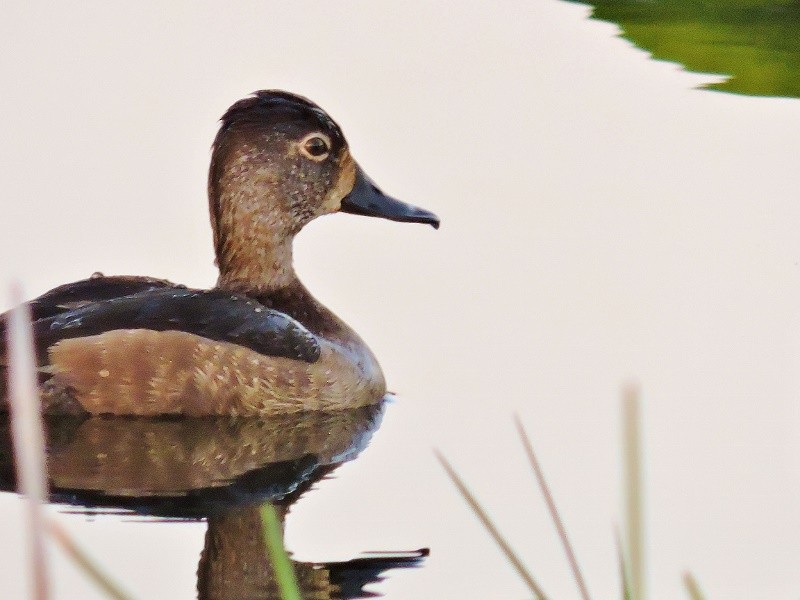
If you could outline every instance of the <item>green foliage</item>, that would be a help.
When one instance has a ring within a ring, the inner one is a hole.
[[[703,86],[711,89],[748,95],[800,97],[800,1],[773,0],[767,2],[755,0],[651,0],[578,0],[594,7],[592,18],[617,23],[622,30],[622,36],[652,54],[653,58],[680,63],[690,71],[728,75],[728,80]]]
[[[264,539],[272,563],[275,576],[283,600],[302,600],[294,569],[284,547],[280,519],[274,506],[266,501],[261,507],[261,517]]]

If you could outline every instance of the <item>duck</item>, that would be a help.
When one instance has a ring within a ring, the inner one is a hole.
[[[272,414],[348,409],[380,402],[386,394],[386,380],[376,357],[358,334],[308,292],[295,272],[292,256],[293,240],[300,230],[316,217],[339,212],[440,227],[436,214],[386,195],[354,161],[340,126],[322,109],[307,98],[281,90],[261,90],[233,104],[223,115],[212,147],[208,183],[208,198],[218,278],[212,289],[195,289],[152,277],[94,275],[86,279],[54,288],[28,303],[31,314],[43,411],[52,414],[155,416],[264,416]],[[0,368],[7,371],[6,335],[0,336]],[[9,313],[0,316],[0,329],[5,329]]]

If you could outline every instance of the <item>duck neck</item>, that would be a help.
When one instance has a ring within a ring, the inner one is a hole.
[[[239,236],[235,239],[226,240],[217,256],[217,263],[220,270],[217,287],[248,294],[268,295],[278,290],[293,287],[298,280],[294,269],[292,250],[294,236],[269,235],[268,231],[256,231],[250,230],[247,235]]]
[[[212,163],[209,187],[209,195],[215,243],[216,261],[220,272],[217,287],[245,293],[267,294],[291,285],[297,280],[293,266],[292,251],[294,237],[299,229],[287,210],[278,210],[282,205],[282,192],[279,188],[279,179],[273,169],[263,167],[253,156],[253,150],[245,146],[218,166],[216,159]]]

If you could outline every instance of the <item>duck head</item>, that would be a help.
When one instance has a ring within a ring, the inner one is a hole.
[[[399,221],[428,224],[438,229],[440,219],[432,213],[397,200],[383,193],[362,170],[352,157],[341,129],[323,110],[305,98],[281,91],[266,90],[233,104],[224,115],[213,146],[209,182],[209,200],[217,263],[220,269],[220,287],[244,290],[256,288],[265,291],[285,286],[294,276],[291,257],[292,240],[302,227],[316,217],[341,211]]]

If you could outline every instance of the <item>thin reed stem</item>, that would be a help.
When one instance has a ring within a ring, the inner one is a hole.
[[[545,477],[534,451],[530,440],[518,415],[514,414],[514,419],[517,430],[545,501],[556,528],[581,596],[585,600],[591,600],[575,554],[558,511]]]
[[[698,583],[695,578],[690,572],[685,572],[683,578],[684,584],[687,590],[687,592],[691,600],[704,600],[705,597],[702,592],[700,588]]]
[[[623,392],[623,453],[625,510],[626,528],[625,532],[630,595],[633,600],[646,600],[645,579],[644,527],[643,518],[643,500],[641,432],[639,390],[635,385],[627,385]]]
[[[52,539],[56,541],[77,566],[110,598],[117,600],[130,600],[131,596],[125,592],[106,574],[102,570],[88,554],[77,545],[59,523],[52,519],[47,519],[47,527]]]
[[[49,595],[47,572],[44,547],[44,504],[47,500],[48,490],[44,444],[44,437],[39,397],[35,372],[36,366],[31,322],[30,307],[22,302],[22,291],[18,283],[11,286],[11,300],[16,307],[11,311],[7,330],[9,354],[9,392],[11,415],[11,423],[18,488],[25,498],[27,505],[31,568],[32,572],[32,597],[38,600],[46,600]]]
[[[623,600],[631,600],[631,596],[629,584],[629,579],[623,550],[618,528],[615,525],[615,540],[619,570],[622,592],[622,596]]]
[[[450,464],[438,450],[434,450],[436,457],[442,465],[450,478],[474,513],[480,520],[502,551],[536,598],[540,600],[547,600],[547,597],[525,566],[493,523],[486,512],[480,505]]]

